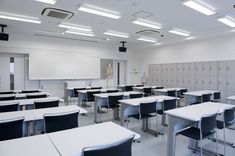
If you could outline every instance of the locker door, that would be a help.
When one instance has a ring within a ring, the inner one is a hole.
[[[227,95],[225,96],[228,96],[235,95],[235,77],[234,79],[235,75],[235,61],[227,61],[226,74],[226,87],[227,91],[226,89]]]
[[[155,83],[157,85],[161,85],[161,65],[160,64],[156,64],[155,67],[155,75],[156,73],[155,78],[156,76]]]
[[[182,87],[187,88],[188,84],[188,63],[184,63],[183,66],[183,83]]]
[[[176,79],[175,87],[180,86],[180,65],[178,62],[176,65],[176,75],[175,79]]]
[[[195,90],[202,90],[202,63],[200,62],[196,62],[195,65]]]
[[[170,87],[170,82],[171,76],[170,72],[171,73],[170,69],[170,67],[171,69],[170,64],[166,64],[166,86],[169,87]]]
[[[218,64],[218,90],[222,92],[222,101],[224,101],[227,96],[226,81],[226,71],[227,65],[226,61],[219,61]]]
[[[205,90],[209,89],[209,62],[203,62],[202,65],[202,81],[201,79],[202,83],[202,89],[206,89]]]
[[[171,67],[172,65],[172,74],[171,81],[172,87],[176,87],[177,86],[176,83],[177,79],[176,76],[177,78],[176,73],[176,68],[177,70],[176,64],[172,64]]]
[[[161,67],[161,74],[162,78],[161,76],[162,80],[161,81],[163,86],[166,86],[166,64],[162,64]]]
[[[149,66],[149,84],[152,85],[153,85],[154,72],[153,71],[154,66],[155,65],[151,64]]]
[[[217,85],[218,80],[217,78],[218,76],[217,71],[218,67],[217,66],[217,62],[215,61],[211,62],[209,64],[209,84],[208,89],[213,90],[218,90]]]
[[[188,86],[189,90],[193,91],[194,89],[195,91],[195,63],[189,63],[188,66]]]

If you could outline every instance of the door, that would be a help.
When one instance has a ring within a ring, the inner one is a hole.
[[[0,90],[3,91],[10,90],[10,58],[9,56],[5,56],[1,57],[0,55]]]
[[[126,81],[127,77],[126,79],[127,65],[127,61],[125,60],[114,60],[114,72],[113,70],[114,76],[114,80],[116,85],[121,85],[126,84]]]

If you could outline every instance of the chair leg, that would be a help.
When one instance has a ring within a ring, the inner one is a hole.
[[[202,139],[200,139],[201,146],[200,147],[200,155],[202,156]]]
[[[218,141],[217,137],[218,139],[217,134],[217,128],[215,134],[216,132],[216,155],[218,155],[218,150],[217,152],[218,146]]]
[[[223,136],[224,134],[223,138],[224,136],[224,156],[226,155],[226,151],[225,142],[225,126],[223,130]]]

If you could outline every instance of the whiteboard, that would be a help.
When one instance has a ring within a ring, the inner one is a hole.
[[[31,80],[52,79],[99,79],[100,77],[100,59],[95,57],[90,57],[77,54],[65,53],[30,53],[29,56],[29,79]]]

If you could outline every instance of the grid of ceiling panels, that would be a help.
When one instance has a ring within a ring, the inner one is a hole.
[[[201,89],[209,90],[207,89],[222,91],[222,101],[225,102],[226,97],[230,96],[235,94],[235,60],[229,61],[220,61],[198,62],[181,63],[161,64],[149,64],[149,85],[162,85],[166,87],[185,87],[192,91],[195,90],[203,90]]]

